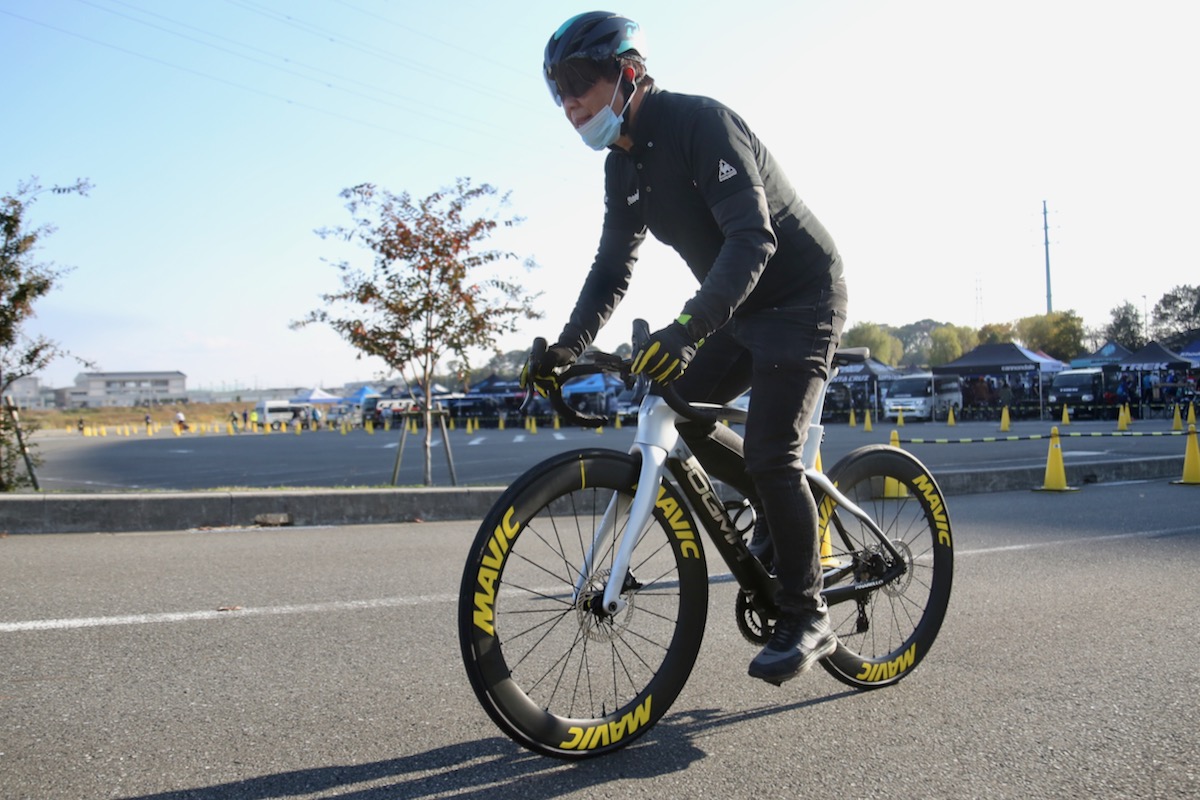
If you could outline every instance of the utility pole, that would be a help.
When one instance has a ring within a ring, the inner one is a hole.
[[[1050,260],[1048,230],[1048,220],[1047,205],[1045,200],[1043,200],[1043,216],[1044,236],[1045,258],[1046,280],[1046,312],[1049,316],[1052,312],[1051,276],[1050,269]]]

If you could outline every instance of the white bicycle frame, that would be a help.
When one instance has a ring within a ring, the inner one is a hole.
[[[626,532],[617,549],[604,591],[603,608],[610,614],[617,614],[627,605],[621,596],[634,549],[649,526],[658,496],[657,488],[666,476],[668,458],[685,461],[693,456],[690,449],[682,442],[676,426],[682,418],[662,397],[647,394],[639,409],[637,432],[630,453],[640,455],[641,462],[638,487],[632,500],[619,493],[613,495],[596,530],[575,585],[575,600],[582,591],[594,567],[596,555],[616,533],[617,522],[628,511]],[[816,470],[816,461],[823,435],[823,425],[812,421],[802,456],[806,477],[848,512],[863,521],[890,550],[886,538],[870,516],[842,494],[825,474]],[[814,420],[821,420],[825,396],[824,392],[812,414]]]

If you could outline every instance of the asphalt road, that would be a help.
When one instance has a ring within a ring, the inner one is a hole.
[[[390,485],[400,440],[399,432],[369,434],[359,429],[346,435],[330,431],[242,435],[208,434],[86,437],[51,431],[38,437],[39,451],[45,463],[37,472],[43,490],[55,491],[186,490],[220,488],[371,486]],[[935,474],[951,470],[1046,465],[1051,422],[1014,422],[1009,433],[1000,433],[997,423],[909,423],[902,427],[875,425],[872,432],[839,424],[826,427],[821,459],[827,467],[856,446],[889,441],[891,431],[897,430],[903,446],[921,458]],[[628,449],[635,429],[628,425],[621,429],[608,428],[602,433],[577,429],[504,430],[484,429],[471,435],[461,430],[450,433],[450,447],[459,483],[465,485],[506,485],[528,467],[555,452],[588,445]],[[1060,428],[1064,461],[1116,461],[1153,456],[1183,456],[1186,439],[1170,434],[1171,420],[1135,421],[1130,436],[1115,436],[1115,422],[1076,422]],[[401,460],[399,485],[420,485],[423,480],[423,455],[420,437],[409,435]],[[432,455],[435,485],[451,484],[441,435],[435,435]],[[907,440],[970,439],[973,443],[935,444]],[[1017,441],[983,441],[999,437],[1018,437]]]
[[[746,678],[745,665],[754,653],[733,625],[733,585],[715,580],[707,636],[691,681],[664,721],[631,748],[601,760],[573,766],[528,754],[499,734],[475,701],[458,660],[455,593],[474,523],[146,534],[9,536],[0,541],[0,796],[7,798],[483,798],[807,797],[1172,798],[1200,796],[1200,674],[1197,489],[1157,482],[1089,487],[1088,492],[978,494],[950,499],[958,559],[951,610],[931,655],[899,686],[868,693],[851,692],[819,670],[778,689]]]

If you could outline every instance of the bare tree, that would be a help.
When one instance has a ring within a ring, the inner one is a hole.
[[[57,343],[43,336],[29,336],[23,326],[34,314],[34,304],[52,290],[66,271],[55,267],[52,263],[36,261],[38,242],[55,231],[52,226],[30,227],[27,219],[30,208],[43,193],[85,195],[91,187],[88,181],[81,179],[71,185],[43,188],[35,178],[19,183],[15,192],[0,199],[0,396],[4,395],[16,380],[36,374],[55,360],[66,354]],[[10,491],[28,482],[18,472],[20,452],[13,445],[17,435],[14,419],[0,408],[0,491]]]
[[[451,187],[442,188],[418,202],[407,193],[397,195],[367,182],[342,191],[353,225],[322,229],[317,235],[356,243],[373,252],[373,264],[365,270],[345,261],[336,264],[341,280],[342,290],[321,296],[326,305],[292,324],[294,328],[316,323],[328,324],[363,355],[376,356],[406,380],[424,418],[424,483],[432,484],[432,436],[433,374],[440,360],[452,355],[466,368],[472,350],[492,348],[498,335],[515,331],[520,320],[539,317],[522,285],[498,273],[500,262],[521,261],[514,253],[482,246],[497,228],[518,225],[520,218],[500,216],[507,203],[507,194],[477,217],[469,208],[495,197],[498,191],[487,183],[475,186],[462,177]],[[526,269],[536,265],[525,260]]]

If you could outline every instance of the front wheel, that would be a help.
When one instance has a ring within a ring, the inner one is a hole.
[[[822,540],[822,561],[826,576],[825,595],[830,604],[830,618],[839,642],[836,652],[820,663],[836,678],[856,688],[877,688],[895,683],[908,675],[927,653],[937,635],[948,607],[953,573],[953,547],[949,515],[937,482],[918,459],[907,452],[884,444],[855,449],[826,473],[840,492],[872,518],[892,548],[884,547],[866,524],[815,486]]]
[[[486,516],[473,544],[462,579],[459,608],[459,636],[464,662],[474,693],[495,723],[516,742],[538,753],[565,758],[586,758],[622,748],[646,732],[669,708],[688,679],[700,646],[707,612],[708,576],[697,530],[684,504],[668,484],[660,485],[655,511],[645,531],[627,531],[629,503],[638,480],[638,460],[624,453],[586,449],[552,458],[520,476]],[[625,608],[610,614],[601,602],[618,544],[629,535],[640,535],[620,592]],[[602,524],[608,510],[615,519],[616,536]]]

